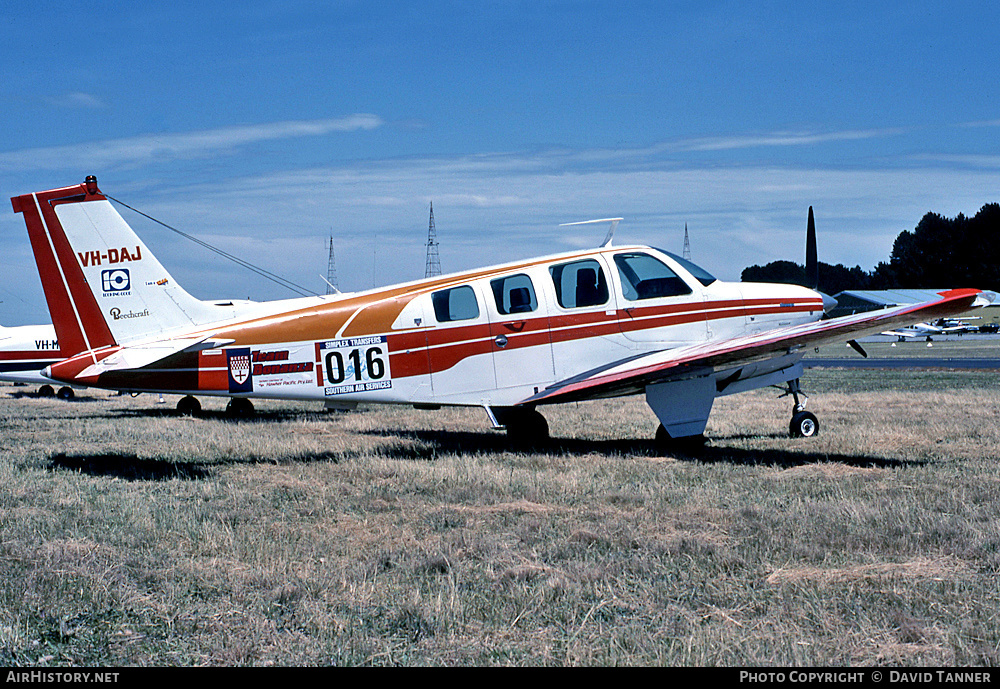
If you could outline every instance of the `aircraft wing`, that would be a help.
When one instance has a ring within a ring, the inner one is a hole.
[[[647,385],[689,377],[699,371],[717,371],[794,354],[807,347],[834,342],[842,342],[881,332],[898,325],[948,315],[958,314],[989,303],[993,297],[973,288],[941,292],[939,300],[859,314],[767,331],[759,334],[712,341],[630,357],[556,383],[525,399],[520,404],[543,404],[576,401],[636,393],[641,392]]]

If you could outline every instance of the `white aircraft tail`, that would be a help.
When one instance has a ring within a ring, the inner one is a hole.
[[[216,321],[221,317],[217,308],[192,296],[179,286],[97,187],[95,178],[89,176],[85,184],[11,198],[15,211],[24,215],[50,312],[63,353],[67,356],[116,344],[121,345],[168,335],[174,331]]]

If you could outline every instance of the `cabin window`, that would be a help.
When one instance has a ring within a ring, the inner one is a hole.
[[[621,278],[623,293],[626,300],[633,301],[655,298],[670,297],[690,294],[692,290],[672,269],[652,256],[642,253],[624,253],[613,256]]]
[[[660,249],[656,249],[660,252],[668,256],[675,261],[703,285],[708,286],[718,279],[700,266],[671,252]]]
[[[465,286],[435,292],[431,295],[435,316],[438,322],[447,322],[479,318],[480,312],[475,293],[471,286]]]
[[[599,263],[592,259],[588,259],[550,267],[550,272],[552,276],[559,305],[565,308],[577,308],[601,305],[607,303],[609,296],[606,277]]]
[[[537,310],[537,302],[532,282],[528,276],[523,274],[501,277],[490,282],[499,314],[506,315],[531,312]]]

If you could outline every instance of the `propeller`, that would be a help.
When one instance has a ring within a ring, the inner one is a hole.
[[[820,294],[823,300],[824,313],[828,313],[838,305],[838,301],[833,297],[819,291],[819,269],[816,232],[813,207],[810,206],[808,211],[805,264],[806,286]]]
[[[805,270],[807,281],[807,287],[817,290],[819,282],[819,274],[817,252],[816,232],[813,207],[809,206],[808,213],[806,247]]]

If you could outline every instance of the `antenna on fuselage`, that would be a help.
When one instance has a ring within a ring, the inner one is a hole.
[[[607,218],[605,219],[599,219],[584,221],[560,224],[560,227],[571,226],[606,223],[610,223],[610,227],[608,233],[600,247],[603,248],[611,246],[612,241],[615,230],[618,224],[624,218]]]

